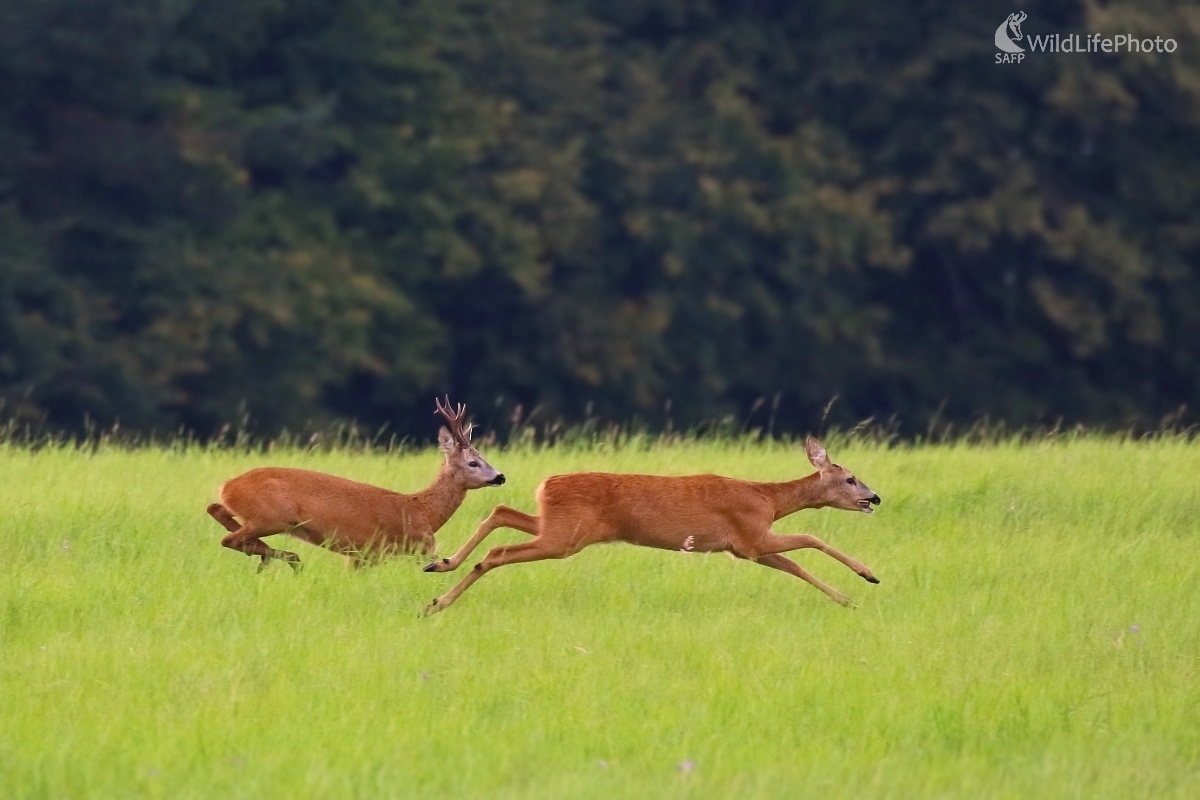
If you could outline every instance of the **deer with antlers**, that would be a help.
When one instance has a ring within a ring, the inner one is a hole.
[[[531,541],[493,548],[455,587],[425,607],[425,615],[445,609],[487,572],[508,564],[566,558],[593,544],[616,541],[668,550],[727,553],[801,578],[844,606],[852,601],[803,569],[781,553],[806,548],[817,549],[845,565],[870,583],[879,582],[867,567],[809,534],[781,535],[771,532],[772,523],[801,509],[827,507],[869,513],[881,502],[879,496],[844,468],[831,462],[824,447],[813,437],[806,438],[806,454],[818,472],[798,480],[778,483],[753,482],[709,474],[677,477],[629,474],[579,473],[546,478],[536,491],[539,515],[533,516],[499,504],[479,526],[472,537],[451,557],[427,565],[425,572],[455,571],[485,537],[497,528],[508,527],[534,535]]]
[[[424,490],[410,495],[314,471],[290,468],[266,467],[253,469],[224,483],[219,490],[220,502],[208,505],[207,512],[228,531],[221,545],[260,558],[259,571],[275,558],[297,569],[301,561],[295,553],[274,549],[261,540],[268,535],[283,533],[346,555],[354,566],[396,553],[415,552],[430,556],[436,552],[435,534],[462,504],[469,489],[503,485],[506,477],[487,463],[470,443],[472,427],[468,424],[464,430],[465,404],[451,410],[448,396],[445,404],[435,399],[436,411],[448,424],[439,430],[439,447],[445,458],[435,482]]]

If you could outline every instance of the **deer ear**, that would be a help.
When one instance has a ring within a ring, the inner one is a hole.
[[[445,427],[441,427],[438,434],[438,439],[439,449],[447,456],[453,455],[457,448],[457,444],[451,432]]]
[[[811,436],[807,436],[805,443],[805,449],[808,457],[813,466],[820,470],[826,469],[829,465],[827,453],[824,447],[818,440]]]

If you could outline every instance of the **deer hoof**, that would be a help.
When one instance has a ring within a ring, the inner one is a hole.
[[[879,579],[872,575],[863,576],[869,583],[876,584],[880,583]]]
[[[438,598],[436,598],[425,606],[422,612],[421,616],[426,617],[435,613],[441,609]]]
[[[423,572],[429,573],[440,572],[441,570],[441,562],[434,561],[428,564],[423,568]]]

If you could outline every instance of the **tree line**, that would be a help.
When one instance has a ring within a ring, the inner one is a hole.
[[[466,400],[483,419],[519,406],[574,421],[586,416],[688,426],[724,417],[767,419],[780,429],[810,430],[833,397],[835,419],[894,415],[908,425],[986,417],[1024,424],[1058,418],[1109,426],[1153,419],[1194,401],[1200,388],[1200,14],[1163,0],[1040,3],[1023,24],[1027,34],[1096,32],[1176,39],[1176,53],[1030,54],[1018,64],[996,64],[993,31],[1011,9],[944,2],[692,0],[7,0],[0,17],[0,417],[70,430],[92,423],[209,435],[230,422],[268,433],[349,419],[425,436],[435,393]]]

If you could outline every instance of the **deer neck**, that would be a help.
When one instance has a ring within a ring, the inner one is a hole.
[[[450,469],[444,465],[433,484],[424,490],[412,495],[413,504],[420,510],[429,524],[431,532],[436,532],[445,524],[465,500],[467,489],[454,475]]]
[[[763,484],[774,506],[774,519],[779,519],[803,509],[820,507],[826,504],[820,489],[820,472],[789,482]]]

